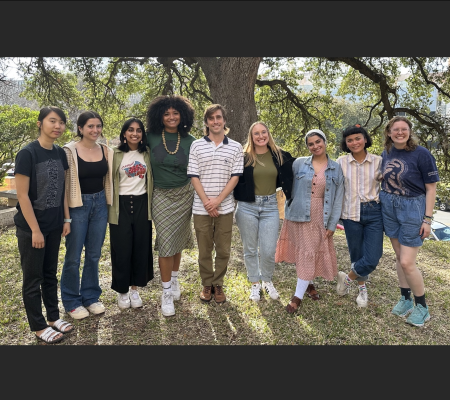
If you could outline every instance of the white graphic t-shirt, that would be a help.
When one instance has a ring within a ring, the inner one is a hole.
[[[119,168],[119,195],[141,195],[146,193],[146,181],[147,165],[145,164],[143,154],[137,150],[124,153],[123,159]]]

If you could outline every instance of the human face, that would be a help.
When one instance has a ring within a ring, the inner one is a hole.
[[[264,125],[260,124],[256,124],[252,129],[252,138],[255,148],[256,153],[263,152],[267,151],[267,147],[269,140],[269,133],[267,129]]]
[[[325,142],[324,141],[321,137],[317,135],[314,135],[307,138],[307,146],[311,154],[318,157],[324,155],[326,150]]]
[[[178,126],[180,123],[181,117],[179,111],[178,111],[173,108],[168,108],[163,115],[163,123],[165,132],[174,133],[178,132]]]
[[[101,136],[103,127],[101,122],[100,119],[96,118],[92,118],[88,119],[83,127],[79,126],[78,125],[79,130],[83,137],[83,140],[87,140],[94,141],[94,142]]]
[[[408,140],[410,136],[410,129],[408,124],[404,121],[396,121],[391,127],[388,135],[393,142],[395,147],[400,149],[405,148]]]
[[[358,154],[365,153],[364,149],[365,145],[367,142],[367,140],[362,133],[357,133],[349,135],[345,138],[347,147],[348,147],[352,154]]]
[[[142,134],[143,134],[142,130],[137,122],[132,122],[128,128],[124,135],[128,145],[131,150],[137,150],[139,144],[142,139]]]
[[[224,129],[226,121],[223,117],[222,112],[220,109],[218,109],[207,117],[206,125],[209,129],[209,132],[215,135],[225,134]]]
[[[52,111],[44,118],[42,122],[40,121],[37,122],[37,125],[40,129],[40,135],[44,138],[49,140],[54,141],[62,135],[66,128],[66,124],[58,115],[58,114]]]

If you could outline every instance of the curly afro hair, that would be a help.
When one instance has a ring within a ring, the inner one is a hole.
[[[147,128],[147,133],[159,135],[164,127],[163,122],[163,114],[170,108],[177,110],[180,114],[180,123],[178,127],[178,131],[182,137],[186,137],[191,129],[194,121],[194,109],[190,101],[186,97],[178,95],[161,95],[152,100],[148,107],[146,116]]]

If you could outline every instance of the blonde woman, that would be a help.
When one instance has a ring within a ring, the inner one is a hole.
[[[278,299],[279,295],[272,282],[272,278],[275,267],[275,253],[279,228],[279,215],[276,188],[281,187],[287,199],[290,200],[293,176],[292,165],[295,159],[288,153],[275,144],[268,127],[263,121],[257,121],[250,126],[247,141],[243,147],[244,153],[244,172],[234,190],[234,195],[237,205],[235,216],[240,233],[244,251],[244,261],[247,271],[247,279],[251,282],[250,299],[254,301],[260,301],[260,293],[262,289],[274,300]]]

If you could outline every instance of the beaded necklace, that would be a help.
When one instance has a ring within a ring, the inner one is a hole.
[[[181,138],[179,132],[177,132],[178,136],[178,138],[175,150],[173,152],[168,150],[166,143],[164,131],[164,128],[162,131],[162,139],[164,147],[167,152],[172,155],[177,153],[177,151],[178,151]]]

